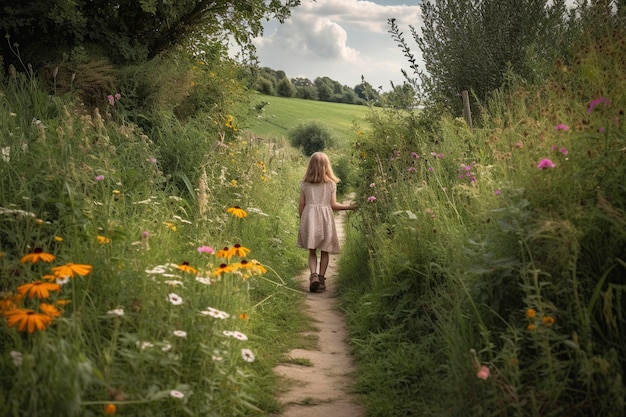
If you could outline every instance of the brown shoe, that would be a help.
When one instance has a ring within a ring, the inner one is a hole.
[[[310,282],[310,292],[317,292],[318,289],[320,285],[319,279],[317,274],[316,273],[312,273],[310,276],[309,280]]]
[[[324,276],[320,275],[318,275],[319,285],[318,290],[320,291],[324,291],[326,290],[325,283],[326,278]]]

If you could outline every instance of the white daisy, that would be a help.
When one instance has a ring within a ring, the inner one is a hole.
[[[170,396],[174,398],[181,399],[185,396],[184,395],[182,392],[175,390],[171,390],[170,392]]]
[[[173,335],[178,337],[185,338],[187,337],[187,332],[186,332],[182,330],[175,330],[174,332],[173,330]]]
[[[16,367],[21,365],[22,364],[23,356],[21,352],[15,351],[11,351],[10,353],[13,363]]]
[[[210,278],[200,277],[201,276],[196,276],[195,280],[201,283],[206,285],[210,285],[211,283],[211,282]]]
[[[124,316],[125,313],[123,308],[118,308],[116,309],[115,309],[107,311],[107,314],[111,315],[120,316]]]
[[[170,293],[168,296],[168,301],[174,305],[179,305],[183,303],[183,299],[181,297],[174,293]]]
[[[255,357],[254,353],[250,350],[248,349],[242,349],[241,352],[242,358],[247,362],[254,362],[255,358]]]

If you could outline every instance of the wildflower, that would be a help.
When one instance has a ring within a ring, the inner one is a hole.
[[[240,332],[236,331],[234,331],[232,336],[237,339],[240,340],[244,341],[248,340],[248,337],[244,334]]]
[[[1,150],[2,155],[2,159],[6,162],[10,162],[10,147],[3,147]]]
[[[532,320],[533,319],[535,319],[536,315],[536,311],[534,309],[530,308],[526,310],[526,313],[527,317]]]
[[[108,101],[111,106],[114,106],[115,102],[114,97],[113,95],[108,95],[107,97]]]
[[[563,130],[564,131],[568,131],[570,129],[569,126],[568,126],[564,124],[560,124],[556,126],[556,130],[559,131]]]
[[[230,315],[227,313],[219,310],[212,307],[208,307],[207,310],[201,312],[201,314],[206,315],[208,315],[215,318],[224,319],[228,318]]]
[[[18,294],[23,297],[23,296],[28,295],[30,299],[34,297],[41,298],[48,298],[50,294],[48,293],[51,291],[60,291],[60,285],[56,283],[49,283],[41,281],[35,281],[30,283],[24,284],[17,288]]]
[[[434,168],[433,167],[429,167],[428,170],[428,171],[433,172],[434,170]]]
[[[64,265],[52,268],[52,271],[57,278],[57,279],[62,278],[70,277],[74,278],[76,275],[85,276],[91,272],[92,266],[85,264],[80,264],[68,263]]]
[[[172,347],[170,343],[166,342],[165,342],[161,349],[163,352],[167,352],[167,351],[171,350]]]
[[[555,164],[549,159],[542,159],[537,166],[538,169],[550,168],[554,168],[555,166]]]
[[[568,155],[568,150],[566,148],[562,147],[559,149],[559,153],[560,152],[565,155]]]
[[[55,236],[54,239],[57,242],[62,242],[63,240],[63,238],[59,236]]]
[[[239,257],[245,257],[250,251],[249,249],[244,247],[239,244],[235,244],[230,252]]]
[[[591,101],[587,110],[587,111],[589,114],[593,112],[595,107],[600,104],[605,104],[603,105],[608,106],[610,103],[610,101],[603,97],[602,97],[595,100]]]
[[[120,100],[121,99],[121,95],[120,93],[116,93],[115,96],[114,96],[116,100]]]
[[[483,365],[477,373],[476,376],[481,379],[483,380],[487,380],[488,379],[490,375],[490,371],[488,367],[484,365]]]
[[[227,247],[224,247],[224,248],[218,251],[217,253],[217,257],[221,258],[225,258],[229,259],[233,256],[233,252]]]
[[[210,278],[203,277],[197,276],[196,276],[195,280],[201,283],[206,285],[210,285],[211,283],[211,282]]]
[[[369,187],[372,188],[373,188],[377,185],[373,182],[371,183],[370,183]]]
[[[197,274],[197,269],[194,268],[190,266],[188,262],[183,262],[182,264],[177,266],[178,269],[184,272],[187,272],[193,274]]]
[[[409,172],[415,172],[416,170],[416,168],[414,167],[410,167],[406,170]]]
[[[415,159],[419,159],[421,157],[415,152],[411,152],[411,157]]]
[[[119,317],[124,316],[125,313],[123,308],[119,308],[115,309],[107,311],[107,314],[110,315],[114,315]]]
[[[263,274],[267,272],[267,269],[259,262],[255,260],[247,261],[242,259],[241,263],[244,268],[250,269],[253,273],[258,274]]]
[[[41,311],[42,312],[47,315],[51,317],[58,317],[61,315],[61,311],[54,306],[50,304],[44,303],[40,303],[39,307]]]
[[[99,175],[95,177],[96,182],[97,181],[100,181],[104,180],[105,176],[103,175]]]
[[[35,311],[27,309],[15,309],[5,313],[7,320],[8,327],[18,326],[18,331],[22,332],[25,330],[29,333],[34,333],[35,329],[40,331],[46,329],[52,322],[52,317],[48,315],[35,312]]]
[[[111,242],[111,239],[105,236],[98,235],[97,237],[98,243],[103,244],[107,244]]]
[[[213,274],[214,276],[218,276],[224,273],[233,272],[234,270],[234,268],[233,267],[226,264],[220,264],[220,266],[214,269]]]
[[[115,404],[110,403],[106,404],[104,411],[106,415],[112,415],[116,413],[116,408]]]
[[[178,280],[167,280],[163,282],[166,284],[174,287],[179,286],[184,286],[184,284],[182,281]]]
[[[17,367],[21,365],[23,360],[23,355],[21,352],[17,351],[11,351],[10,354],[11,357],[14,365],[15,366]]]
[[[524,145],[522,141],[518,141],[517,143],[516,141],[515,147],[519,149],[521,149],[525,146]]]
[[[242,358],[247,362],[254,362],[255,358],[255,356],[253,352],[251,350],[247,349],[242,349],[241,352]]]
[[[373,196],[369,196],[367,200],[369,201],[367,202],[374,202],[378,199],[376,197],[372,195]]]
[[[168,300],[171,304],[175,305],[179,305],[183,303],[183,299],[181,297],[174,293],[170,293],[169,295],[168,293]]]
[[[146,341],[137,341],[136,344],[140,349],[145,350],[145,349],[154,347],[154,344],[150,342]]]
[[[501,190],[500,189],[496,189],[494,192],[495,195],[499,195],[501,194]]]
[[[197,248],[197,251],[200,253],[206,253],[211,254],[215,253],[214,249],[212,247],[208,246],[201,246]]]
[[[170,392],[170,396],[174,398],[181,399],[185,396],[184,395],[182,392],[175,390],[171,390]]]
[[[247,320],[249,317],[249,315],[245,313],[241,313],[240,315],[239,313],[239,318],[243,320]]]
[[[226,211],[230,213],[239,218],[242,218],[247,217],[247,212],[238,206],[234,206],[229,208]]]
[[[527,330],[532,332],[535,328],[535,325],[532,323],[530,323],[529,325],[528,323]]]
[[[180,330],[176,330],[172,332],[174,336],[184,338],[188,337],[187,336],[187,332]]]
[[[21,258],[21,263],[31,262],[33,264],[39,261],[46,262],[50,262],[54,261],[55,257],[54,255],[45,252],[40,248],[35,248],[33,252],[26,255]]]
[[[172,223],[168,222],[163,222],[163,224],[170,228],[172,231],[176,231],[177,229],[176,225]]]
[[[157,159],[155,157],[151,157],[150,156],[149,161],[153,163],[157,163]]]
[[[553,317],[549,316],[545,316],[544,318],[543,316],[543,323],[548,326],[552,326],[554,324],[555,320]]]

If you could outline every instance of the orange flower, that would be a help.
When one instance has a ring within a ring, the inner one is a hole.
[[[529,331],[533,331],[535,329],[535,325],[533,323],[529,323],[531,324],[528,324],[527,329]]]
[[[239,318],[243,320],[247,320],[249,317],[249,315],[245,313],[241,313],[240,315],[239,313]]]
[[[238,206],[234,206],[227,209],[226,211],[233,214],[235,216],[239,218],[242,218],[247,217],[247,212]]]
[[[0,299],[0,312],[4,312],[12,310],[16,307],[15,305],[15,301],[12,297],[8,296],[7,297]]]
[[[35,248],[33,252],[26,255],[21,258],[21,263],[31,262],[33,264],[39,261],[50,262],[54,261],[55,257],[54,255],[45,252],[40,248]]]
[[[553,317],[549,316],[545,316],[544,318],[543,316],[543,323],[548,326],[552,326],[554,324],[555,320]]]
[[[239,257],[245,257],[250,251],[249,249],[244,247],[239,244],[235,244],[231,250],[230,253]]]
[[[112,415],[116,413],[116,408],[115,404],[109,403],[105,405],[105,414],[110,415]]]
[[[60,285],[55,283],[49,283],[41,281],[35,281],[31,283],[24,284],[17,288],[18,295],[22,297],[28,295],[30,299],[34,297],[41,298],[47,298],[50,296],[49,291],[60,291]]]
[[[15,309],[4,314],[7,318],[7,323],[9,327],[18,326],[18,331],[23,332],[25,329],[28,333],[32,333],[36,330],[43,330],[52,323],[52,317],[48,315],[34,312],[36,311],[26,309]]]
[[[81,264],[68,263],[62,266],[52,268],[52,271],[56,277],[61,279],[69,277],[73,278],[77,275],[83,276],[88,275],[91,271],[92,267],[91,265]]]
[[[197,270],[194,268],[190,266],[188,262],[183,262],[182,264],[177,266],[178,269],[184,272],[188,272],[193,274],[197,274]]]
[[[52,317],[58,317],[61,315],[61,311],[59,310],[54,306],[50,304],[44,303],[40,303],[40,310],[45,314]]]
[[[99,235],[97,237],[98,243],[103,244],[107,244],[111,242],[111,239],[107,237]]]
[[[528,317],[530,319],[534,319],[536,316],[536,311],[534,309],[530,308],[526,311],[527,318]]]
[[[217,253],[217,257],[230,259],[233,255],[232,256],[232,252],[228,247],[224,247],[224,248],[218,251]]]
[[[224,273],[231,272],[235,271],[233,267],[226,264],[221,264],[219,267],[214,269],[213,274],[214,276],[218,276]]]

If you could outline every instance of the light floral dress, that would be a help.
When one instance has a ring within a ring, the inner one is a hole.
[[[319,183],[313,183],[301,182],[300,186],[305,196],[305,205],[300,220],[297,242],[297,247],[308,249],[319,249],[326,252],[333,253],[340,253],[340,246],[335,223],[334,214],[331,204],[331,197],[336,191],[336,184],[333,182]]]

